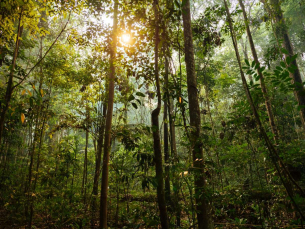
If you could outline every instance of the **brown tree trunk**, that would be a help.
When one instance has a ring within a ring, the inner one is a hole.
[[[88,161],[88,150],[89,132],[89,121],[90,115],[88,106],[88,102],[87,100],[86,109],[86,121],[85,128],[86,126],[85,135],[85,151],[83,175],[82,186],[82,192],[84,200],[84,204],[86,204],[86,195],[87,181],[88,167],[87,169]]]
[[[96,161],[94,178],[93,189],[92,193],[93,197],[92,204],[92,209],[93,217],[96,210],[98,191],[98,185],[101,169],[101,165],[102,151],[104,139],[105,125],[105,120],[107,108],[105,103],[103,106],[103,113],[101,119],[101,123],[99,131],[99,135],[97,144]],[[94,226],[94,216],[92,219],[92,226]]]
[[[277,32],[277,36],[281,37],[283,40],[283,46],[288,52],[290,54],[285,56],[287,57],[292,57],[294,54],[293,47],[291,43],[285,23],[285,21],[282,13],[281,4],[278,0],[270,0],[270,4],[272,8],[273,17],[274,17],[278,27],[281,27],[275,30],[279,31]],[[289,65],[291,66],[295,66],[296,68],[294,72],[294,73],[289,72],[290,76],[293,80],[294,84],[296,85],[296,89],[294,91],[295,97],[297,101],[299,106],[301,106],[300,112],[300,116],[302,123],[302,125],[305,132],[305,92],[299,68],[296,60],[295,60]]]
[[[101,188],[100,211],[100,229],[107,229],[107,201],[108,189],[109,167],[109,161],[111,141],[111,129],[112,125],[113,107],[114,100],[115,70],[116,53],[117,37],[118,13],[118,0],[115,0],[114,3],[113,29],[111,48],[110,55],[110,71],[109,75],[108,96],[108,100],[105,133],[104,149],[103,160],[102,177]]]
[[[259,76],[261,88],[265,100],[265,104],[272,132],[274,136],[274,140],[277,144],[278,140],[278,131],[275,122],[274,114],[273,113],[271,104],[270,99],[267,92],[266,86],[264,81],[264,77],[261,70],[260,71],[260,67],[257,68],[257,73]],[[244,20],[246,28],[247,35],[251,49],[254,60],[257,65],[260,66],[260,62],[259,62],[255,46],[253,40],[249,25],[249,20],[248,20],[244,5],[242,1],[243,0],[238,0],[240,5],[243,12]]]
[[[204,169],[203,153],[202,144],[200,141],[200,113],[198,97],[198,93],[196,75],[195,70],[194,49],[193,44],[191,23],[190,4],[190,0],[185,0],[182,10],[183,12],[184,43],[185,53],[185,59],[187,74],[187,78],[188,98],[189,104],[190,122],[191,130],[190,139],[192,147],[193,161],[194,173],[195,193],[198,227],[200,229],[209,229],[213,228],[212,219],[210,215],[210,208],[207,197],[206,192],[206,187]]]
[[[175,124],[173,116],[173,100],[168,95],[168,112],[170,127],[170,140],[171,152],[171,156],[173,159],[174,166],[178,163],[178,158],[176,142],[175,128]],[[178,174],[174,173],[173,177],[173,181],[174,201],[174,205],[173,203],[176,213],[176,226],[180,228],[181,220],[181,210],[179,202],[179,179]]]
[[[211,123],[212,128],[212,132],[215,139],[216,139],[217,133],[215,129],[215,126],[210,107],[209,92],[208,84],[207,83],[205,79],[204,83],[205,89],[205,93],[207,105],[208,112]],[[219,151],[216,144],[215,146],[215,151],[217,160],[217,164],[220,170],[219,171],[219,178],[220,176],[222,191],[223,189],[223,177],[222,170],[224,174],[224,178],[225,176],[226,178],[225,173],[220,163],[220,159],[218,151]]]
[[[160,214],[160,219],[162,228],[165,229],[169,228],[169,224],[168,219],[165,198],[163,174],[162,155],[161,144],[160,140],[159,127],[159,116],[161,108],[161,93],[159,75],[158,59],[159,39],[159,23],[158,0],[154,0],[153,4],[155,19],[155,63],[155,67],[154,72],[157,90],[157,95],[158,101],[157,108],[153,110],[151,115],[152,119],[153,143],[154,152],[155,160],[155,167],[157,183],[157,195],[158,203]]]
[[[166,98],[164,101],[164,118],[163,116],[164,124],[164,160],[166,165],[165,166],[165,194],[167,202],[169,203],[171,202],[170,193],[170,186],[169,167],[169,143],[168,138],[169,140],[168,123],[168,101],[167,97],[169,96],[167,92],[168,84],[168,63],[167,56],[165,56],[165,67],[164,86],[165,90],[164,90],[167,95],[166,94]]]

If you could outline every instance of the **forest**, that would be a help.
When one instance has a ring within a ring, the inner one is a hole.
[[[222,228],[304,228],[305,220],[305,0],[4,0],[0,0],[0,228],[79,228],[163,228],[205,229]]]

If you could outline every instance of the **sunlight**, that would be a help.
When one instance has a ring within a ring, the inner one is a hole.
[[[131,34],[123,34],[121,38],[123,42],[123,43],[127,44],[130,43],[131,38],[130,35]]]

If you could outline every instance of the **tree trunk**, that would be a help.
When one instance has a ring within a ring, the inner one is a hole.
[[[165,99],[164,102],[164,118],[163,116],[164,124],[164,160],[166,165],[165,166],[165,194],[167,202],[169,203],[171,202],[170,193],[170,186],[169,167],[169,143],[168,138],[169,140],[168,123],[168,101],[167,97],[170,95],[167,93],[168,89],[168,63],[167,56],[165,56],[165,67],[164,86],[164,92],[167,94]]]
[[[92,196],[93,194],[92,207],[92,214],[93,212],[93,215],[96,210],[96,204],[98,193],[98,185],[101,169],[101,165],[102,151],[104,139],[105,121],[106,114],[107,108],[105,103],[103,106],[103,113],[101,119],[101,125],[99,131],[99,136],[97,144],[96,161],[94,178],[93,189]]]
[[[274,140],[277,144],[278,140],[278,131],[275,122],[274,114],[273,113],[271,104],[270,99],[268,95],[264,80],[264,76],[263,75],[261,70],[260,72],[260,68],[261,67],[257,68],[257,73],[259,76],[261,88],[265,100],[265,104],[272,132],[274,136]],[[248,20],[244,5],[242,1],[243,0],[238,0],[240,5],[243,12],[244,20],[246,28],[247,35],[251,49],[254,60],[257,65],[260,66],[260,62],[259,62],[255,46],[253,40],[249,25],[249,20]]]
[[[173,100],[168,95],[168,112],[170,127],[170,139],[171,153],[171,157],[173,158],[173,162],[175,166],[178,162],[178,158],[176,142],[175,129],[175,125],[173,115]],[[173,184],[174,198],[175,198],[174,202],[174,206],[176,213],[176,226],[179,227],[180,227],[181,221],[181,210],[179,202],[179,178],[177,173],[176,172],[173,176]]]
[[[198,95],[197,83],[195,71],[195,67],[194,52],[192,34],[191,22],[190,5],[190,0],[185,0],[183,7],[183,19],[184,37],[185,59],[187,75],[187,80],[188,98],[189,104],[190,122],[191,130],[190,139],[192,147],[194,174],[195,194],[198,225],[198,229],[209,229],[213,228],[212,219],[210,215],[210,208],[206,194],[206,187],[204,170],[204,166],[202,144],[200,141],[200,113]]]
[[[281,5],[279,1],[280,0],[270,0],[271,7],[273,8],[274,17],[278,27],[280,27],[281,28],[275,30],[277,30],[277,35],[281,37],[283,40],[283,46],[288,52],[290,54],[285,56],[287,57],[292,57],[294,54],[293,47],[291,43],[285,23],[285,21],[282,12]],[[296,88],[294,91],[295,97],[301,109],[300,110],[300,116],[302,123],[302,125],[305,132],[305,92],[299,68],[297,62],[297,60],[293,60],[290,66],[295,66],[296,68],[294,72],[294,73],[289,72],[291,78],[292,78]]]
[[[105,132],[104,151],[103,160],[102,177],[101,188],[100,211],[100,228],[107,229],[107,201],[108,189],[109,167],[109,161],[111,141],[111,131],[113,111],[114,96],[115,72],[116,51],[117,37],[118,13],[118,0],[115,0],[114,3],[113,29],[111,48],[110,55],[110,71],[109,75],[108,96],[108,100]]]
[[[161,108],[161,95],[159,75],[158,59],[159,37],[159,23],[158,0],[154,0],[153,6],[154,10],[155,20],[155,63],[155,67],[154,72],[157,90],[157,97],[158,101],[157,108],[153,110],[151,115],[152,119],[153,143],[154,152],[155,160],[155,165],[157,184],[157,195],[158,203],[160,214],[161,225],[163,229],[169,228],[169,225],[167,213],[165,198],[163,175],[162,154],[160,138],[159,129],[159,116]]]
[[[88,149],[89,131],[89,121],[90,115],[88,106],[88,102],[87,100],[86,109],[86,123],[85,128],[86,126],[85,135],[85,139],[86,137],[85,144],[84,166],[83,175],[82,188],[82,192],[84,200],[84,204],[86,204],[86,191],[87,181],[88,167],[87,169],[88,161]]]

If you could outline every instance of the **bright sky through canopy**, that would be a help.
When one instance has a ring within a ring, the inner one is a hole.
[[[122,38],[123,43],[128,44],[130,41],[130,37],[131,39],[130,34],[123,34],[121,38]]]

